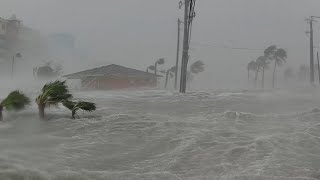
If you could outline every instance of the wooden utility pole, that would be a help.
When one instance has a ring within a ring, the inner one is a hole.
[[[189,52],[188,54],[189,49],[190,37],[191,36],[190,31],[192,23],[192,21],[195,16],[194,8],[195,6],[195,0],[185,0],[184,3],[185,8],[184,17],[184,30],[183,47],[182,62],[181,69],[180,88],[180,93],[185,93],[186,91],[187,72],[187,68],[189,57]]]
[[[317,57],[318,69],[319,83],[320,85],[320,70],[319,57],[319,53],[317,51]]]
[[[310,26],[310,81],[312,85],[314,82],[314,59],[313,44],[313,19],[312,16],[309,22]]]
[[[177,41],[177,47],[176,62],[175,77],[175,82],[174,86],[176,90],[177,89],[178,75],[179,60],[180,48],[180,26],[181,22],[179,18],[178,19],[178,26]]]
[[[315,80],[314,75],[314,42],[313,38],[314,38],[313,26],[313,22],[317,22],[313,19],[316,18],[320,18],[320,17],[314,16],[310,16],[310,19],[306,19],[310,26],[310,31],[308,33],[310,34],[309,39],[310,37],[310,83],[313,84],[314,84],[314,78]]]

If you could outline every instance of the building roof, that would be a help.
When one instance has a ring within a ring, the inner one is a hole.
[[[113,64],[105,66],[104,66],[97,68],[87,70],[79,72],[72,74],[64,75],[63,77],[70,79],[81,79],[85,77],[101,77],[105,76],[122,77],[131,77],[135,78],[156,77],[154,74],[142,71],[129,68]]]

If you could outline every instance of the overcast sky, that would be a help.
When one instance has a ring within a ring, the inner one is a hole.
[[[178,7],[179,0],[0,0],[0,16],[8,17],[12,14],[16,14],[18,18],[22,19],[25,25],[39,30],[45,34],[57,32],[71,32],[77,37],[77,47],[86,48],[94,61],[105,61],[133,67],[143,69],[157,58],[162,57],[166,58],[167,66],[174,65],[176,48],[177,18],[182,16],[182,11]],[[275,44],[287,50],[289,55],[288,60],[288,66],[297,66],[308,61],[308,40],[304,32],[309,28],[304,19],[311,15],[320,16],[320,0],[197,0],[196,7],[196,17],[194,22],[190,55],[191,61],[202,60],[207,64],[206,73],[201,75],[201,86],[206,87],[213,86],[218,84],[222,86],[222,81],[226,81],[225,87],[233,87],[229,84],[241,84],[246,82],[246,65],[249,61],[255,60],[263,51],[225,49],[220,47],[225,47],[263,49],[270,45]],[[320,24],[315,26],[316,36],[316,44],[319,44]]]

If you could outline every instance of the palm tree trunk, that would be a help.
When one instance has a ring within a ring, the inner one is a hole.
[[[250,85],[250,73],[248,69],[248,88]]]
[[[3,113],[3,108],[4,107],[0,106],[0,121],[3,121],[3,116],[2,111]]]
[[[168,79],[170,70],[167,70],[166,75],[165,84],[165,88],[167,88]]]
[[[76,111],[72,111],[72,119],[75,119]]]
[[[264,76],[265,72],[264,74],[265,68],[263,65],[262,72],[262,90],[264,87]]]
[[[273,89],[275,86],[275,75],[277,63],[275,62],[273,73],[272,86]]]
[[[45,114],[45,105],[41,104],[38,104],[39,116],[40,119],[43,120],[44,120]]]
[[[255,76],[254,85],[256,89],[258,77],[258,71],[255,72]]]
[[[154,68],[155,67],[154,73],[156,77],[157,75],[157,63],[156,61]]]

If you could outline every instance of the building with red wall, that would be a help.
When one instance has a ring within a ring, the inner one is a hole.
[[[122,89],[129,88],[152,87],[157,87],[157,76],[151,73],[146,72],[125,67],[113,64],[110,65],[83,71],[63,76],[68,79],[80,79],[82,88],[86,89],[107,90]]]

